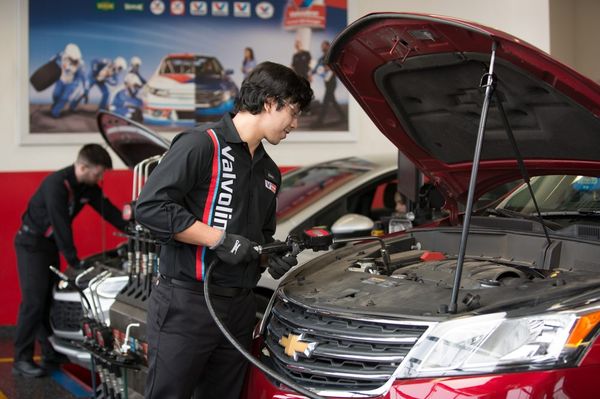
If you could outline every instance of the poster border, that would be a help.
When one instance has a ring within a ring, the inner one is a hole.
[[[17,52],[17,70],[16,76],[18,80],[17,107],[18,107],[17,142],[19,146],[66,145],[79,145],[92,142],[103,143],[102,136],[97,132],[40,133],[30,133],[29,93],[29,0],[18,0],[16,20],[18,25]],[[348,124],[348,130],[340,131],[329,131],[323,130],[309,131],[295,130],[286,138],[286,142],[292,143],[329,142],[355,142],[359,139],[357,134],[358,126],[358,115],[361,109],[351,95],[349,95],[347,112]],[[160,135],[170,140],[181,131],[187,129],[183,126],[180,130],[173,132],[167,132],[157,131]],[[351,0],[347,0],[346,11],[346,27],[350,16],[350,8]],[[152,126],[144,125],[149,127],[152,131]],[[339,86],[345,89],[343,85]]]

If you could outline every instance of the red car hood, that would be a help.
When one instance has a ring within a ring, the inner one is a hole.
[[[446,17],[399,13],[369,14],[347,27],[332,44],[327,61],[338,77],[382,132],[426,174],[437,183],[448,199],[465,202],[484,95],[480,84],[489,67],[492,43],[497,43],[494,74],[497,78],[496,95],[489,108],[477,182],[476,197],[499,184],[519,179],[521,175],[496,100],[500,98],[518,147],[530,175],[555,174],[577,174],[600,175],[600,86],[532,46],[510,35],[481,25]]]

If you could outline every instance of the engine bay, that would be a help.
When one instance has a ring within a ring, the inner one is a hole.
[[[449,301],[456,270],[460,228],[424,229],[393,239],[386,240],[385,244],[361,243],[348,247],[335,254],[327,254],[308,264],[282,285],[286,296],[312,306],[338,312],[347,312],[349,308],[361,313],[395,317],[450,317],[446,305]],[[528,301],[537,306],[544,302],[558,301],[600,282],[597,273],[600,267],[597,257],[598,243],[577,239],[554,238],[549,246],[543,235],[532,233],[526,234],[508,231],[484,229],[473,229],[470,235],[461,279],[458,314],[470,312],[486,312],[486,309],[515,308]]]

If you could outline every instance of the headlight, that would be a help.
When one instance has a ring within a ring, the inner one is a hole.
[[[165,89],[161,89],[149,87],[151,88],[148,89],[151,94],[156,96],[165,97],[169,96],[170,94],[169,90]]]
[[[212,92],[212,96],[215,100],[219,99],[218,100],[223,102],[228,100],[230,98],[230,94],[225,90],[216,90]]]
[[[432,377],[489,373],[514,370],[542,369],[572,365],[586,346],[584,342],[596,328],[599,312],[582,315],[572,312],[547,314],[518,318],[506,318],[505,312],[454,320],[440,323],[422,337],[406,356],[396,374],[397,378]],[[590,317],[596,322],[588,322]]]

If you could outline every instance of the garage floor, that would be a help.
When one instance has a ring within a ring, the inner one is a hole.
[[[91,390],[86,384],[81,381],[81,375],[84,378],[90,375],[86,371],[72,365],[63,365],[58,369],[51,372],[48,376],[41,378],[25,378],[18,376],[13,376],[12,372],[13,356],[13,343],[14,327],[0,327],[0,399],[28,399],[32,398],[41,399],[65,399],[91,397]],[[39,361],[39,358],[34,359]]]

